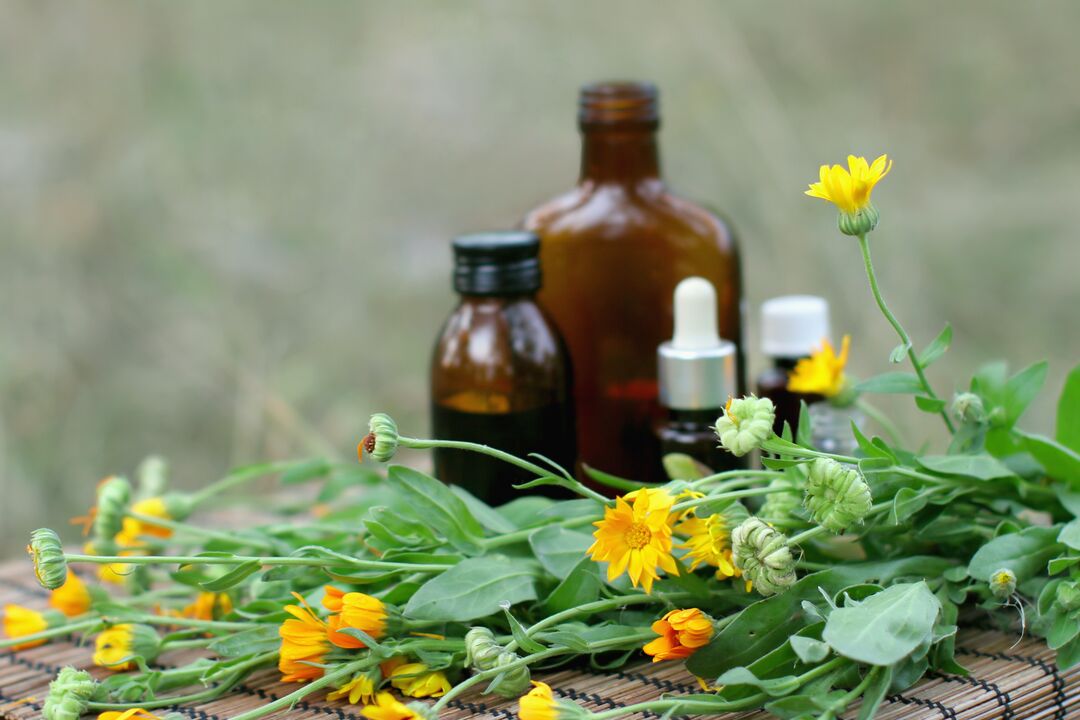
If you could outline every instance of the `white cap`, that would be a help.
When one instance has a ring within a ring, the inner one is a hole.
[[[660,403],[665,407],[684,410],[699,409],[719,409],[735,391],[736,349],[734,344],[720,338],[717,328],[717,296],[714,286],[705,278],[691,277],[681,281],[676,288],[674,296],[674,330],[673,339],[658,346],[658,374]]]
[[[676,350],[696,350],[716,347],[721,343],[717,328],[717,298],[715,288],[707,279],[700,277],[684,278],[677,286],[674,295],[674,331],[671,343]]]
[[[761,305],[761,340],[763,353],[771,357],[796,358],[810,355],[814,349],[819,348],[823,339],[829,337],[830,330],[828,302],[823,298],[807,295],[792,295],[770,299]]]

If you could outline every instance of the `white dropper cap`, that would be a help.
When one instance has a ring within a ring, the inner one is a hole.
[[[711,409],[721,407],[735,390],[735,345],[719,337],[717,319],[717,295],[714,287],[706,278],[690,277],[681,281],[674,291],[674,331],[672,340],[661,344],[658,349],[659,392],[661,404],[668,408],[687,409]]]
[[[798,358],[808,356],[821,345],[822,339],[829,337],[830,330],[828,302],[824,298],[808,295],[791,295],[771,299],[762,304],[761,315],[762,350],[765,355],[781,358]]]
[[[672,347],[679,350],[692,350],[716,347],[721,342],[717,329],[717,300],[715,288],[708,280],[700,277],[691,277],[683,280],[677,285],[674,295],[674,331],[671,343]]]

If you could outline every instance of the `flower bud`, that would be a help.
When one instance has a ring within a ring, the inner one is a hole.
[[[153,627],[143,624],[126,623],[116,625],[101,632],[96,639],[93,660],[94,664],[118,671],[133,669],[137,666],[134,658],[141,658],[147,664],[152,663],[160,653],[161,641]]]
[[[111,542],[122,530],[124,514],[131,499],[132,487],[124,477],[112,476],[100,482],[97,492],[97,503],[93,526],[95,539],[102,543]]]
[[[519,660],[516,653],[506,650],[495,641],[493,633],[485,627],[472,627],[465,636],[466,663],[471,665],[478,673],[499,668]],[[506,671],[501,677],[497,676],[489,691],[504,697],[517,697],[530,685],[531,675],[527,666],[523,665]]]
[[[195,504],[190,495],[183,493],[169,493],[162,496],[161,500],[168,518],[177,521],[182,521],[189,517],[194,510]]]
[[[43,708],[43,717],[47,720],[78,720],[88,709],[89,704],[93,698],[97,689],[97,683],[88,672],[70,667],[64,667],[50,684]]]
[[[862,520],[871,508],[872,500],[869,487],[858,470],[843,465],[831,459],[817,458],[810,465],[804,505],[816,523],[835,533],[840,533]]]
[[[873,204],[869,203],[852,213],[841,211],[838,217],[838,228],[844,234],[851,236],[864,235],[874,230],[880,219],[879,212]]]
[[[1017,580],[1016,575],[1009,569],[1003,568],[991,574],[989,584],[992,595],[999,600],[1005,600],[1011,597],[1016,588]]]
[[[64,585],[67,579],[67,562],[60,539],[55,532],[47,528],[41,528],[34,531],[31,536],[31,542],[27,549],[33,560],[35,574],[40,584],[46,589],[54,590]]]
[[[742,456],[751,451],[761,447],[763,443],[773,435],[773,425],[775,417],[775,408],[771,400],[750,395],[739,399],[729,399],[722,416],[716,422],[716,432],[722,447],[737,456]]]
[[[797,509],[801,507],[801,498],[798,492],[790,489],[789,483],[782,479],[776,477],[768,486],[771,491],[767,496],[757,515],[767,522],[781,522],[791,519]]]
[[[390,416],[384,413],[376,413],[369,419],[369,433],[363,439],[358,447],[358,458],[362,461],[365,452],[376,461],[385,463],[392,459],[396,452],[399,442],[399,436],[396,424]]]
[[[984,405],[981,398],[973,393],[964,392],[955,394],[952,401],[951,409],[953,414],[960,422],[974,424],[983,423],[986,419],[986,414]]]
[[[790,550],[787,537],[778,532],[757,517],[750,517],[734,529],[731,536],[734,562],[736,566],[742,570],[745,577],[752,582],[754,588],[764,595],[773,595],[796,582],[795,569],[795,559]]]
[[[1068,613],[1080,609],[1080,582],[1064,582],[1057,586],[1055,601],[1055,605],[1062,610]]]

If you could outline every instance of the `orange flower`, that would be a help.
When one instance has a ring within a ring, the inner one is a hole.
[[[3,626],[5,634],[11,638],[18,638],[44,631],[48,628],[48,620],[42,613],[19,605],[7,604],[4,608]],[[12,646],[13,650],[27,649],[44,644],[47,640],[38,640]]]
[[[68,617],[78,616],[88,611],[91,603],[90,595],[85,584],[69,569],[65,583],[51,592],[49,603],[52,607],[58,610]]]
[[[185,617],[206,620],[214,620],[231,612],[233,607],[230,597],[225,593],[199,592],[193,603],[185,607],[180,616]]]
[[[279,669],[282,673],[282,682],[304,682],[322,677],[324,670],[310,663],[321,664],[330,647],[327,625],[310,610],[298,594],[293,593],[303,606],[291,605],[285,607],[286,612],[293,616],[283,622],[279,630],[282,642],[279,658]]]
[[[712,620],[697,608],[670,611],[661,619],[652,624],[652,630],[660,636],[644,646],[643,651],[647,654],[653,656],[653,662],[675,659],[684,659],[709,642],[714,632]]]
[[[144,709],[140,708],[134,708],[123,711],[107,711],[103,712],[98,715],[98,720],[162,720],[159,716],[155,715]]]
[[[659,578],[658,568],[672,575],[678,575],[678,569],[671,554],[673,517],[670,511],[674,500],[665,490],[636,491],[625,497],[616,498],[615,507],[606,506],[604,518],[594,523],[597,529],[594,533],[595,541],[586,552],[597,562],[608,562],[607,578],[610,582],[627,570],[634,586],[641,585],[646,592],[651,592],[652,583]]]
[[[344,648],[355,649],[367,647],[362,641],[350,635],[340,632],[343,628],[352,628],[360,630],[377,640],[383,636],[386,628],[387,612],[386,606],[378,599],[366,594],[357,592],[345,592],[332,586],[324,586],[325,593],[322,603],[324,607],[334,613],[329,619],[329,639],[334,645]]]

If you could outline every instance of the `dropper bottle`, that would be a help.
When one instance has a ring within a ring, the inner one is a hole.
[[[663,454],[680,453],[688,455],[714,471],[721,471],[746,467],[746,459],[733,456],[719,448],[714,429],[716,421],[729,397],[737,392],[737,349],[734,343],[720,338],[717,329],[717,295],[713,284],[701,277],[689,277],[679,283],[674,292],[674,331],[672,339],[661,344],[657,349],[658,361],[659,401],[668,416],[656,428]]]

